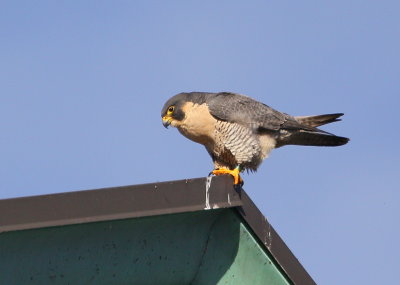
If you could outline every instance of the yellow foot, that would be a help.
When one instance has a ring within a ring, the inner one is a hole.
[[[216,169],[211,172],[211,174],[213,174],[217,176],[220,175],[229,174],[233,176],[234,180],[234,184],[237,185],[243,185],[243,181],[241,177],[240,176],[240,172],[238,168],[233,169],[235,170],[225,169]]]

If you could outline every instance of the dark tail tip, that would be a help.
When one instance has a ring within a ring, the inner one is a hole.
[[[346,144],[349,142],[349,138],[345,137],[338,136],[326,134],[317,134],[319,133],[310,134],[310,133],[304,136],[304,142],[307,143],[303,145],[320,146],[332,147],[341,146]]]
[[[279,145],[292,145],[315,146],[323,146],[332,147],[344,145],[348,143],[350,139],[345,137],[338,136],[327,133],[323,133],[303,131],[300,131],[292,134],[284,140],[279,143]]]
[[[331,140],[330,138],[330,143],[332,144],[328,145],[330,144],[326,145],[327,146],[339,146],[347,144],[350,140],[349,138],[337,136],[332,136]]]

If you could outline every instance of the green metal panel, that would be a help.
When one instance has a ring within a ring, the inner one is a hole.
[[[268,255],[253,237],[241,220],[232,209],[225,209],[130,219],[8,232],[0,233],[0,284],[153,284],[255,284],[288,284],[288,282]]]
[[[254,238],[245,224],[243,224],[239,217],[230,210],[228,215],[221,215],[212,228],[207,252],[206,252],[199,270],[199,274],[192,284],[227,284],[234,285],[253,284],[251,285],[266,284],[290,284],[276,266],[273,261]],[[221,263],[227,264],[224,260],[232,264],[227,270],[223,269],[220,280],[216,283],[209,279],[209,273],[214,271],[221,267]],[[238,238],[238,243],[233,241]]]

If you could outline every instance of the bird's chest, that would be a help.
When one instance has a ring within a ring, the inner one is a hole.
[[[242,163],[252,161],[254,157],[259,155],[260,149],[259,141],[250,128],[233,123],[218,121],[214,138],[214,143],[213,148],[209,150],[215,157],[219,157],[220,159],[225,161],[230,164],[234,161],[237,163]]]
[[[205,105],[195,105],[187,109],[185,113],[185,118],[182,122],[178,127],[178,128],[182,135],[195,142],[205,145],[212,143],[215,131],[216,120],[210,113],[207,106]]]

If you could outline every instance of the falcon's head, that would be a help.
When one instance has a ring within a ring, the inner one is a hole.
[[[170,98],[164,105],[161,111],[161,115],[163,124],[166,128],[170,125],[174,127],[178,127],[182,125],[186,117],[187,113],[193,111],[192,107],[195,106],[202,105],[207,102],[207,101],[214,93],[200,92],[191,92],[187,93],[180,93]]]
[[[184,106],[189,102],[188,97],[188,93],[181,93],[174,96],[167,101],[164,105],[161,111],[162,122],[164,126],[164,127],[168,128],[169,125],[172,125],[173,127],[177,127],[182,121],[185,117],[185,115]]]

